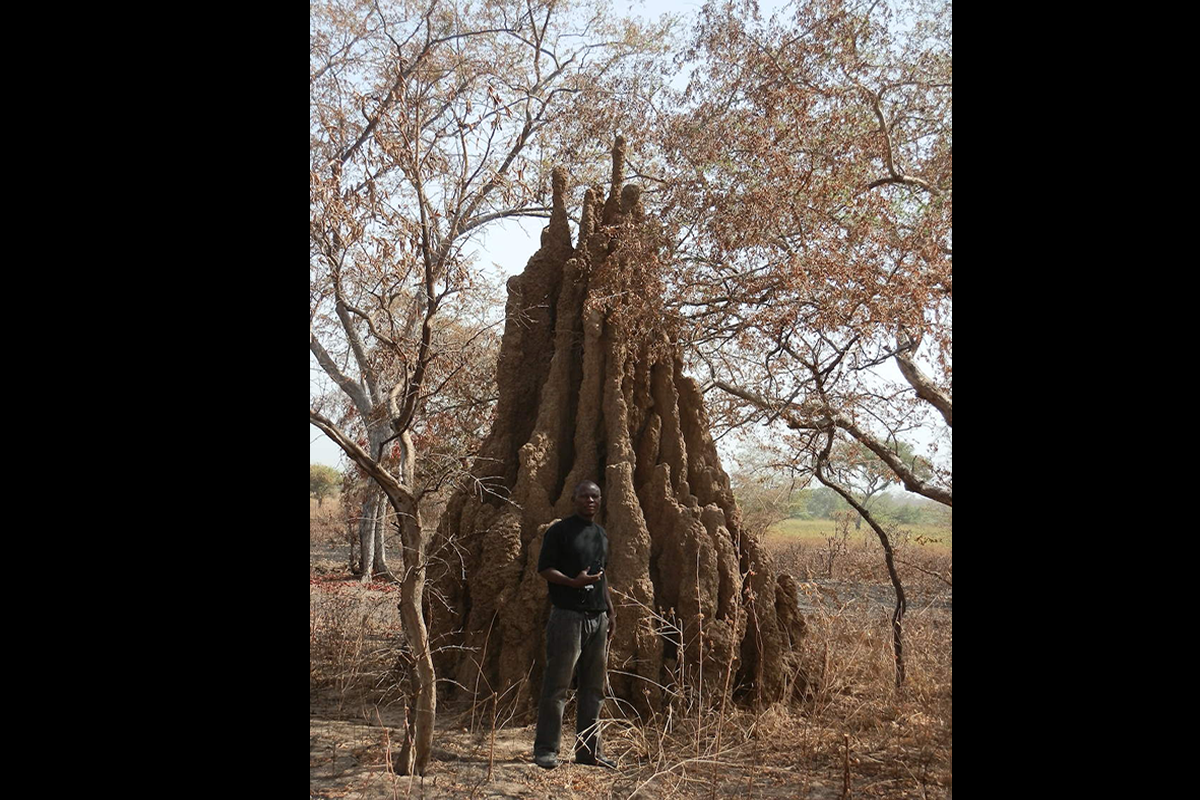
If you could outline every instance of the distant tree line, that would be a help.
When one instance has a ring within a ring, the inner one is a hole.
[[[810,480],[805,489],[805,474],[792,471],[785,457],[781,462],[777,448],[761,441],[743,447],[736,459],[742,467],[731,476],[739,504],[754,526],[763,529],[785,519],[809,520],[834,518],[835,514],[850,513],[855,520],[855,529],[860,530],[863,517],[843,494],[831,487]],[[889,493],[890,489],[899,487],[897,476],[873,451],[856,441],[833,448],[826,466],[829,473],[837,476],[846,493],[882,523],[909,525],[950,525],[953,508],[938,501],[911,493]],[[934,472],[930,462],[918,455],[908,443],[896,441],[888,449],[911,473],[924,479]]]
[[[844,498],[831,488],[823,486],[801,489],[792,489],[775,481],[752,480],[744,473],[734,475],[735,491],[738,502],[751,525],[761,530],[785,519],[808,520],[833,520],[838,513],[857,514]],[[952,525],[952,509],[934,501],[921,497],[882,492],[870,497],[870,512],[885,524],[916,525]]]
[[[938,503],[922,498],[909,498],[894,494],[886,493],[875,496],[872,505],[872,512],[886,521],[909,525],[943,525],[950,524],[952,510]],[[835,512],[853,512],[847,501],[830,488],[822,486],[814,489],[806,489],[795,492],[787,506],[787,518],[804,520],[821,519],[832,519]]]

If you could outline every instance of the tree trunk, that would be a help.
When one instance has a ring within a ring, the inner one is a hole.
[[[413,503],[395,507],[401,521],[401,535],[407,568],[401,586],[401,601],[399,607],[404,634],[414,657],[416,683],[415,722],[413,726],[412,748],[405,747],[406,757],[412,764],[403,763],[397,766],[402,773],[424,775],[430,758],[434,725],[436,717],[436,676],[427,629],[422,609],[426,576],[426,546],[417,505]]]
[[[388,566],[386,558],[386,535],[387,531],[386,524],[388,513],[388,505],[381,499],[377,506],[374,528],[374,552],[373,577],[382,577],[393,578]]]
[[[374,487],[370,487],[363,503],[361,515],[359,522],[359,536],[361,579],[364,583],[370,581],[374,574],[376,549],[375,542],[378,513],[384,496],[382,491]]]
[[[390,498],[376,482],[367,489],[368,494],[364,504],[362,523],[360,527],[360,542],[362,567],[361,578],[362,582],[369,582],[372,578],[382,575],[391,578],[386,562],[384,527]],[[386,423],[378,422],[368,425],[369,456],[382,467],[384,450],[389,432]],[[401,484],[411,486],[411,482]]]
[[[352,518],[347,522],[346,531],[348,550],[348,567],[351,574],[355,576],[361,575],[361,554],[359,548],[359,522]]]
[[[418,500],[412,492],[319,412],[310,409],[310,421],[338,444],[377,484],[402,522],[401,536],[407,568],[401,588],[400,610],[404,635],[410,646],[416,667],[416,715],[412,748],[407,741],[403,752],[412,754],[412,764],[399,764],[403,770],[423,775],[427,767],[431,749],[436,710],[436,675],[422,608],[426,573],[426,541],[421,526]]]
[[[528,713],[537,699],[544,662],[543,630],[548,610],[546,583],[535,571],[542,539],[551,522],[571,514],[573,489],[582,479],[596,482],[604,493],[598,520],[609,536],[609,584],[618,615],[609,663],[626,665],[609,673],[612,692],[644,712],[658,709],[672,671],[685,671],[707,700],[720,701],[730,669],[741,692],[765,702],[779,698],[794,684],[784,656],[804,633],[795,591],[784,590],[767,553],[744,525],[710,434],[700,390],[683,372],[677,349],[644,315],[613,316],[588,295],[597,275],[652,269],[621,248],[646,226],[636,187],[622,187],[623,141],[614,150],[613,186],[607,202],[586,193],[577,246],[572,246],[565,207],[566,175],[555,170],[553,212],[541,246],[521,275],[511,278],[498,373],[499,396],[494,422],[474,471],[475,485],[451,498],[439,528],[436,553],[450,564],[437,588],[446,602],[432,606],[434,625],[464,649],[440,648],[438,666],[448,686],[485,687]]]

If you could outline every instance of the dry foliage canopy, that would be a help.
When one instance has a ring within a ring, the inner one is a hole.
[[[951,425],[952,178],[951,37],[950,5],[821,0],[791,4],[770,23],[759,18],[754,2],[708,3],[680,64],[692,66],[691,78],[654,131],[664,180],[656,192],[659,212],[675,245],[669,282],[694,368],[721,389],[727,424],[781,419],[793,433],[786,446],[802,460],[816,458],[830,433],[895,453],[904,432],[920,425]],[[945,457],[933,473],[904,479],[907,487],[948,504],[951,478]],[[904,380],[881,379],[878,368],[894,358]]]

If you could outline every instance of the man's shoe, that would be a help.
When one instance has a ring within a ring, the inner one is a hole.
[[[617,770],[617,763],[602,756],[598,756],[594,758],[582,757],[576,757],[576,763],[586,765],[595,766],[608,769]]]
[[[555,769],[559,764],[557,756],[553,754],[537,754],[534,759],[535,764],[545,769]]]

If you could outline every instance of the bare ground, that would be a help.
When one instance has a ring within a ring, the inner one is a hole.
[[[747,754],[731,751],[725,760],[703,757],[684,764],[662,763],[622,756],[637,746],[625,747],[610,734],[605,742],[608,755],[617,757],[621,768],[615,772],[567,762],[552,770],[543,770],[532,763],[533,726],[498,728],[493,732],[489,727],[472,734],[461,715],[439,721],[432,762],[425,778],[396,775],[388,766],[390,753],[396,751],[403,735],[397,713],[371,708],[366,713],[380,712],[375,721],[344,719],[345,711],[317,701],[310,708],[310,798],[362,798],[366,800],[401,797],[432,798],[637,798],[710,796],[714,790],[720,797],[805,798],[824,800],[841,797],[841,776],[805,778],[792,767],[763,763],[751,768],[732,760]],[[765,746],[762,757],[778,756]]]
[[[950,778],[949,643],[951,592],[944,582],[917,575],[909,586],[910,684],[903,695],[874,688],[887,683],[886,613],[895,600],[867,554],[828,574],[814,574],[815,567],[828,563],[820,553],[792,566],[804,579],[801,600],[814,632],[874,655],[854,659],[825,681],[827,690],[815,704],[755,712],[732,708],[720,727],[725,733],[719,749],[713,743],[711,718],[678,720],[669,734],[663,729],[610,719],[605,734],[606,754],[620,761],[618,772],[567,763],[547,772],[532,763],[533,726],[491,725],[490,709],[439,707],[433,758],[425,778],[395,775],[391,758],[402,746],[405,714],[395,666],[400,640],[396,587],[380,582],[363,585],[349,576],[336,505],[327,500],[322,510],[313,501],[310,534],[310,798],[666,798],[733,797],[834,799],[848,786],[851,797],[948,798]],[[845,628],[843,613],[856,604],[873,622],[867,628]],[[827,671],[831,660],[827,645],[823,654]],[[777,554],[801,559],[804,552]]]

